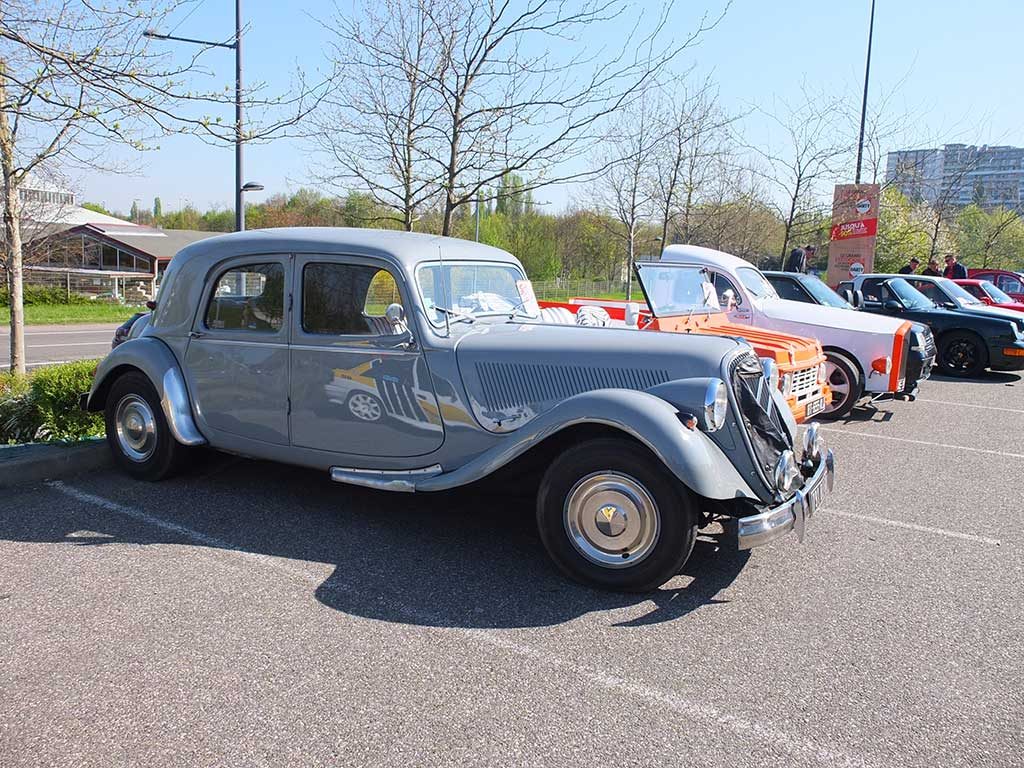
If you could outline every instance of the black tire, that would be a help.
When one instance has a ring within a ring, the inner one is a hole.
[[[188,449],[176,441],[169,428],[156,391],[147,376],[139,372],[129,372],[119,377],[112,385],[107,395],[105,411],[106,438],[117,465],[134,478],[149,481],[157,481],[171,476],[183,466],[187,458]],[[127,421],[133,418],[143,427],[139,431],[126,426]],[[134,440],[137,431],[138,435],[152,434],[152,444],[144,437]],[[133,442],[141,443],[137,451],[130,446]],[[118,425],[120,419],[123,434],[119,434]]]
[[[988,364],[988,356],[986,346],[979,337],[972,333],[964,331],[954,331],[942,337],[939,349],[939,368],[945,375],[964,377],[974,377],[982,373]]]
[[[833,387],[832,402],[818,415],[818,419],[833,420],[844,418],[850,414],[857,403],[863,395],[864,387],[863,379],[857,366],[851,359],[842,353],[825,350],[828,381],[829,386]]]
[[[541,539],[548,553],[560,570],[569,577],[584,584],[620,591],[643,592],[654,590],[678,573],[690,555],[696,538],[697,516],[691,495],[647,449],[625,438],[596,438],[573,446],[557,457],[544,474],[537,496],[537,520]],[[575,491],[575,499],[588,498],[598,509],[586,504],[574,504],[584,518],[593,509],[596,527],[602,525],[597,516],[612,506],[616,511],[603,524],[625,525],[629,517],[629,526],[610,536],[609,542],[621,535],[634,537],[624,543],[649,542],[635,547],[634,552],[639,558],[634,565],[620,565],[626,558],[616,549],[600,550],[591,544],[591,551],[609,559],[608,564],[598,564],[584,554],[570,532],[569,500]],[[639,487],[646,495],[644,505],[630,507],[629,497],[609,491],[586,493],[603,482],[626,483],[631,492]],[[640,530],[649,530],[638,521],[656,519],[656,537],[636,536],[632,526],[641,525]],[[630,513],[621,517],[615,502],[624,503]],[[653,515],[641,513],[647,500],[653,503]]]

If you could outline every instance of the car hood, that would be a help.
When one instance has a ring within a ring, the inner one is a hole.
[[[820,343],[815,339],[748,325],[727,322],[723,313],[709,315],[676,316],[660,317],[645,329],[674,333],[689,333],[725,336],[743,339],[754,348],[759,357],[772,359],[781,367],[788,370],[819,364],[824,359]]]
[[[905,321],[880,315],[839,308],[775,298],[759,299],[761,310],[770,318],[782,321],[796,322],[814,326],[840,328],[845,330],[894,335]]]
[[[688,378],[721,377],[723,358],[748,345],[734,339],[714,336],[643,332],[629,329],[512,323],[476,326],[458,339],[455,350],[461,377],[478,419],[488,429],[516,428],[568,398],[589,391],[614,388],[645,391],[665,382]]]

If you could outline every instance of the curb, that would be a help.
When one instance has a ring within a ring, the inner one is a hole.
[[[0,488],[4,488],[75,475],[110,466],[112,461],[108,446],[102,437],[71,443],[35,443],[24,445],[0,447]]]

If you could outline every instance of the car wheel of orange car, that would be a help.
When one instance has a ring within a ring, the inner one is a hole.
[[[940,342],[939,359],[940,370],[947,375],[966,377],[978,376],[987,366],[987,353],[983,342],[976,336],[968,332],[953,332],[943,337]]]
[[[657,458],[643,446],[625,438],[596,438],[577,444],[556,458],[544,475],[538,493],[537,516],[541,541],[556,564],[566,575],[582,583],[623,591],[640,592],[653,590],[677,574],[692,551],[696,535],[696,515],[692,498]]]
[[[826,351],[826,379],[832,393],[832,401],[819,416],[819,418],[835,420],[846,417],[853,409],[863,393],[863,382],[857,366],[847,357],[840,353],[832,351]]]

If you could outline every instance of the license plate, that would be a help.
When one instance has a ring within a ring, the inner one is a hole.
[[[808,402],[806,406],[806,417],[809,418],[821,412],[825,409],[825,398],[822,396]]]
[[[826,486],[826,482],[822,481],[807,494],[806,500],[808,508],[808,514],[811,515],[820,508],[824,501]]]

